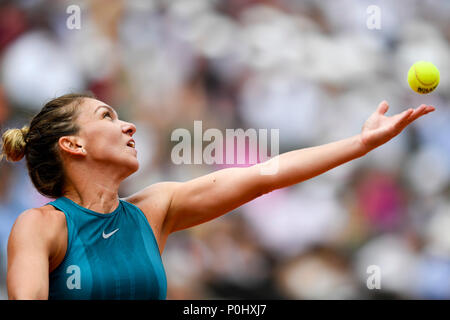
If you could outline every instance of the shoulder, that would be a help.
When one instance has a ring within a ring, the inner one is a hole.
[[[28,209],[21,213],[16,220],[12,228],[10,238],[10,242],[23,242],[36,241],[40,243],[49,244],[49,245],[61,234],[61,230],[64,230],[65,226],[65,216],[62,214],[52,206],[47,205],[42,207]]]
[[[48,227],[57,225],[65,221],[65,216],[62,214],[51,205],[47,205],[42,207],[37,208],[33,208],[26,210],[19,215],[14,225],[15,228],[38,229],[42,229],[41,231],[45,231],[44,229],[50,229]]]
[[[53,226],[65,221],[65,216],[62,212],[51,205],[47,205],[37,208],[33,208],[26,210],[20,214],[16,221],[25,224],[33,223],[36,224],[36,227],[41,227],[44,225],[50,226],[49,225]]]
[[[143,189],[128,197],[123,199],[124,200],[133,204],[141,208],[142,207],[146,209],[167,209],[170,204],[173,192],[181,183],[177,182],[160,182],[151,185]]]
[[[128,197],[123,199],[127,202],[131,203],[140,208],[147,217],[147,218],[151,217],[153,221],[155,219],[161,223],[163,223],[166,213],[169,208],[172,197],[174,190],[182,183],[176,182],[160,182],[151,185],[143,189]]]
[[[151,185],[135,193],[128,197],[121,199],[132,204],[139,208],[144,214],[153,230],[153,232],[159,244],[161,251],[170,232],[169,228],[167,228],[166,219],[174,191],[183,183],[177,182],[160,182]]]

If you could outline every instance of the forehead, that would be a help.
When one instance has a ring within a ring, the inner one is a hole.
[[[81,108],[80,113],[81,118],[91,119],[95,117],[102,112],[106,110],[112,110],[117,115],[116,111],[108,105],[105,103],[99,100],[92,98],[84,98],[82,103],[81,103],[79,107]]]

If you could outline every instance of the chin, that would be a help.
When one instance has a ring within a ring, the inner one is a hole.
[[[130,176],[134,174],[134,173],[138,171],[139,167],[139,164],[138,164],[134,166],[132,166],[128,165],[127,168],[128,170],[126,174],[125,175],[124,179],[125,179]]]
[[[126,160],[122,158],[120,162],[123,167],[127,169],[124,169],[130,173],[127,175],[130,175],[138,171],[139,167],[140,167],[138,159],[136,157],[132,156],[131,157],[127,156]]]
[[[132,171],[132,173],[130,174],[132,174],[138,171],[139,167],[139,163],[137,159],[135,159],[135,160],[130,167],[130,168]]]

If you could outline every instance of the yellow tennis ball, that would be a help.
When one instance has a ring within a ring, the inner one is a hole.
[[[418,61],[412,65],[408,73],[408,82],[411,88],[416,92],[420,94],[427,94],[431,92],[436,88],[439,83],[440,79],[440,75],[439,71],[436,66],[429,62],[423,61]]]

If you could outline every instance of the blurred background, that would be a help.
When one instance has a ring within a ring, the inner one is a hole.
[[[137,125],[136,139],[140,169],[122,183],[119,197],[125,197],[153,183],[161,181],[186,181],[223,167],[210,165],[174,165],[171,160],[171,132],[178,127],[193,131],[193,120],[203,120],[203,128],[234,129],[280,129],[280,152],[319,145],[358,134],[364,122],[383,99],[390,103],[389,115],[426,103],[436,106],[436,111],[420,119],[391,141],[367,155],[300,184],[265,195],[214,221],[170,235],[163,256],[168,282],[167,299],[450,299],[450,0],[361,1],[351,0],[306,1],[300,0],[132,0],[60,1],[16,0],[0,2],[0,131],[26,125],[48,100],[65,93],[90,90],[101,100],[115,108],[121,118]],[[22,211],[52,201],[37,193],[28,176],[25,162],[10,163],[3,160],[0,164],[0,299],[6,299],[6,246],[11,226]],[[432,61],[441,71],[441,83],[433,93],[421,97],[410,89],[406,80],[409,67],[417,60]],[[381,273],[381,289],[368,289],[368,267],[379,266]],[[72,13],[66,11],[71,4],[81,8],[80,29],[68,29],[67,22]],[[370,29],[372,4],[379,8],[380,29]]]

